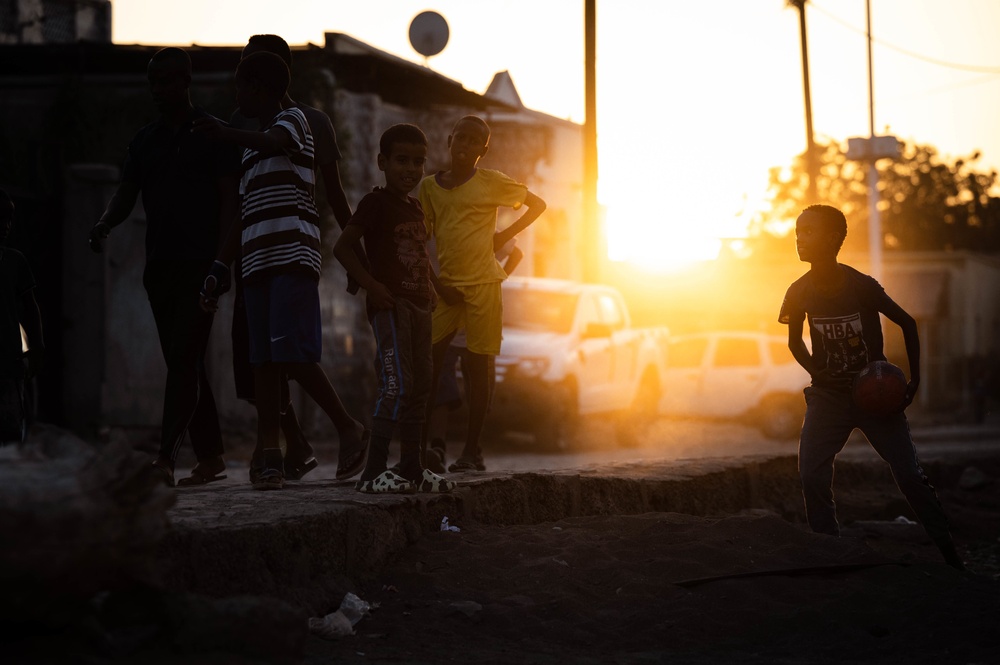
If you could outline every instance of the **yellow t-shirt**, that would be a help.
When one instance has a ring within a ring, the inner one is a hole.
[[[478,168],[469,180],[452,189],[444,189],[433,175],[424,179],[419,186],[419,200],[424,211],[428,233],[435,239],[439,266],[439,277],[443,283],[454,286],[475,285],[505,280],[507,276],[494,256],[493,237],[497,230],[497,207],[502,206],[518,208],[523,204],[528,190],[525,185],[498,171]]]

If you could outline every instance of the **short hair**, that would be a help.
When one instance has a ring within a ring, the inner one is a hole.
[[[165,47],[154,53],[149,62],[149,66],[166,66],[175,67],[190,76],[192,72],[192,65],[190,56],[185,50],[175,47]]]
[[[819,204],[814,204],[805,208],[802,212],[809,212],[815,215],[823,224],[827,229],[835,233],[839,239],[838,248],[838,252],[843,243],[848,232],[846,218],[843,212],[837,208],[829,205]]]
[[[406,123],[400,123],[389,127],[381,136],[379,144],[379,153],[386,157],[390,156],[392,148],[396,144],[413,144],[422,145],[426,147],[428,143],[426,136],[420,128],[415,125]]]
[[[290,48],[286,40],[278,35],[272,34],[258,34],[250,37],[248,41],[247,45],[263,51],[272,53],[279,56],[285,63],[288,68],[291,69],[292,61]]]
[[[280,99],[286,94],[290,79],[290,72],[284,61],[277,55],[270,52],[260,51],[251,55],[240,61],[236,73],[237,78],[244,78],[257,83],[274,99]]]
[[[467,115],[460,118],[453,126],[452,132],[460,124],[463,122],[470,122],[478,125],[485,131],[486,137],[486,143],[488,143],[491,135],[491,131],[489,126],[486,121],[479,117],[474,115]]]

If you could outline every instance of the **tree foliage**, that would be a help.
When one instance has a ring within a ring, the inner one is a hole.
[[[942,159],[932,146],[906,143],[900,158],[879,160],[878,206],[886,251],[965,250],[984,252],[1000,252],[1000,200],[997,196],[997,172],[977,169],[980,152],[950,163]],[[863,250],[868,246],[868,206],[867,163],[848,160],[840,146],[833,142],[816,144],[820,168],[816,185],[818,201],[839,207],[847,217],[850,229],[844,249]],[[804,154],[797,157],[791,166],[772,169],[769,178],[770,209],[757,216],[751,227],[752,244],[765,253],[777,243],[786,249],[788,235],[800,211],[807,205],[808,179]]]

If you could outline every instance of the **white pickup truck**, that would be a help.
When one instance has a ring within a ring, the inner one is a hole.
[[[615,418],[617,439],[621,445],[635,445],[659,413],[665,379],[664,355],[668,336],[667,328],[633,328],[622,294],[610,286],[534,277],[512,277],[503,284],[503,341],[500,355],[496,359],[496,386],[488,425],[491,429],[533,433],[538,447],[560,450],[571,445],[581,417],[606,416]]]

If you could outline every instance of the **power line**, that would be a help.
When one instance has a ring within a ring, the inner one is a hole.
[[[872,41],[881,46],[912,58],[942,67],[964,71],[988,74],[1000,74],[1000,67],[990,66],[970,65],[945,61],[927,56],[895,45],[873,37]],[[846,21],[841,19],[812,1],[812,8],[824,15],[831,20],[854,32],[867,38],[867,31],[858,28]]]

